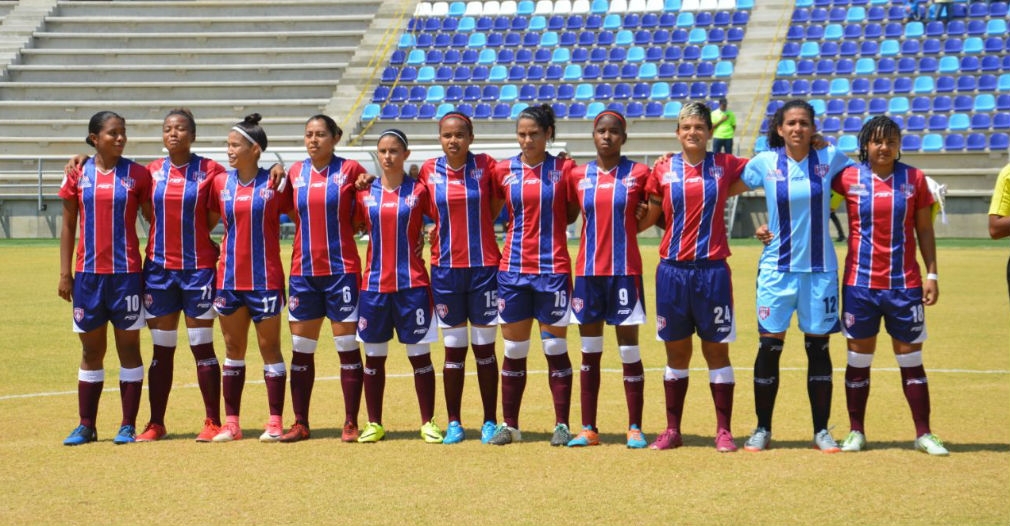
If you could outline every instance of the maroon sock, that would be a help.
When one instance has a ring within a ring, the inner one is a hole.
[[[96,425],[96,420],[100,397],[104,386],[104,382],[86,382],[78,380],[78,387],[79,411],[80,424],[93,429]]]
[[[142,397],[142,391],[143,381],[133,382],[124,382],[120,381],[120,390],[123,416],[121,425],[129,425],[136,426],[136,422]]]
[[[208,343],[190,346],[196,363],[197,377],[205,408],[205,415],[216,425],[221,426],[220,412],[221,398],[221,369],[213,348],[213,343]]]
[[[445,363],[443,371],[443,379],[448,421],[461,421],[460,416],[465,374],[465,360],[467,351],[467,347],[445,347]]]
[[[847,408],[850,420],[850,427],[852,431],[865,432],[864,423],[865,414],[870,388],[870,367],[855,367],[848,365],[845,372],[845,383]]]
[[[308,425],[309,408],[315,376],[314,353],[293,352],[291,365],[290,382],[292,409],[296,421]]]
[[[629,428],[633,425],[641,427],[644,402],[644,368],[641,361],[622,365],[623,371],[623,379],[624,387],[628,409],[628,422]]]
[[[363,372],[363,387],[369,422],[381,424],[382,420],[383,401],[385,384],[385,368],[386,356],[366,356]]]
[[[504,421],[507,425],[518,429],[518,419],[524,391],[526,386],[527,358],[510,358],[506,356],[503,360],[501,373],[502,393],[502,411]]]
[[[471,344],[473,351],[477,368],[477,375],[483,408],[484,422],[495,422],[497,413],[498,378],[499,372],[495,352],[495,343],[488,344]]]
[[[674,429],[679,431],[681,423],[683,408],[687,390],[689,385],[689,376],[681,379],[664,379],[664,387],[666,400],[667,422],[667,428]]]
[[[717,420],[717,430],[722,429],[731,430],[731,420],[733,408],[733,398],[735,383],[710,383],[710,388],[715,408]]]
[[[153,345],[153,356],[148,370],[150,414],[150,422],[163,425],[169,396],[171,390],[173,379],[175,347]]]
[[[567,353],[547,356],[549,372],[549,384],[552,395],[556,418],[556,423],[568,424],[569,422],[573,381],[571,361]]]
[[[930,416],[931,408],[927,377],[922,365],[900,368],[904,394],[911,410],[917,437],[930,432]]]
[[[362,394],[363,378],[361,355],[358,349],[347,351],[340,351],[338,354],[341,364],[340,378],[342,393],[344,397],[345,415],[345,421],[350,422],[357,426]]]
[[[581,352],[582,360],[580,374],[580,398],[582,414],[582,426],[596,429],[597,408],[600,385],[600,364],[602,353],[591,353]]]
[[[239,416],[246,374],[246,365],[232,366],[227,364],[223,366],[222,375],[222,388],[226,416]]]
[[[434,418],[435,395],[436,383],[434,369],[430,353],[424,353],[424,354],[408,357],[413,369],[414,383],[419,407],[422,424],[430,421]]]
[[[269,411],[270,416],[279,416],[283,414],[284,403],[286,387],[286,373],[282,374],[268,374],[264,370],[264,379],[266,386]]]

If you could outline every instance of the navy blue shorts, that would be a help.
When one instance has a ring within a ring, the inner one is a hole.
[[[646,315],[643,300],[644,296],[642,276],[576,276],[572,300],[572,309],[574,321],[579,324],[591,324],[602,320],[611,325],[639,325],[644,323]]]
[[[143,293],[143,273],[98,274],[83,272],[77,272],[74,277],[72,305],[73,305],[74,332],[87,333],[111,322],[114,327],[121,330],[139,330],[145,326],[145,311],[141,300]]]
[[[498,312],[500,320],[505,323],[511,323],[533,318],[544,324],[563,327],[570,323],[570,299],[572,287],[570,276],[566,274],[527,274],[499,271],[498,276]]]
[[[431,267],[431,288],[440,327],[454,327],[468,322],[472,324],[486,326],[496,324],[498,314],[497,305],[498,271],[497,267],[454,268],[435,266]]]
[[[211,319],[215,316],[213,301],[215,294],[215,269],[169,270],[154,262],[147,260],[144,265],[145,307],[147,319],[169,315],[182,311],[190,318]]]
[[[227,290],[219,290],[214,301],[215,310],[222,316],[231,315],[241,308],[246,306],[253,321],[257,322],[278,315],[285,306],[284,290],[245,291]]]
[[[656,273],[656,288],[657,336],[664,341],[677,341],[689,337],[696,332],[703,341],[726,343],[734,341],[736,336],[731,272],[725,260],[685,262],[674,262],[663,259],[658,266]]]
[[[359,297],[359,313],[357,331],[358,340],[367,343],[383,343],[391,340],[395,329],[400,342],[406,344],[432,343],[437,340],[437,324],[433,315],[431,289],[426,286],[406,289],[390,293],[381,293],[362,290]]]
[[[289,282],[289,295],[288,302],[289,320],[294,321],[316,320],[325,316],[333,322],[355,322],[358,318],[358,300],[360,285],[360,276],[354,272],[327,276],[291,276]]]
[[[881,318],[883,318],[887,333],[897,340],[908,343],[921,343],[925,341],[927,334],[925,323],[925,307],[922,301],[922,288],[902,289],[875,289],[845,285],[843,289],[843,324],[842,331],[848,339],[861,339],[876,336],[879,331]]]

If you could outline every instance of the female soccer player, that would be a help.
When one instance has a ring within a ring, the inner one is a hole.
[[[521,440],[518,417],[526,381],[526,365],[533,319],[538,319],[543,347],[549,365],[549,382],[554,404],[556,425],[551,441],[552,446],[562,446],[572,439],[568,424],[571,403],[572,371],[565,338],[570,315],[571,280],[569,274],[571,265],[567,248],[566,225],[574,220],[579,210],[570,206],[566,180],[574,163],[549,155],[547,145],[555,136],[555,117],[550,105],[526,107],[518,116],[516,133],[521,152],[513,158],[501,162],[493,185],[498,198],[503,199],[509,214],[509,224],[498,276],[498,307],[504,342],[504,357],[501,374],[503,419],[488,443],[502,445]]]
[[[593,138],[597,153],[596,159],[573,170],[567,189],[573,200],[570,205],[581,211],[583,222],[578,255],[575,264],[575,284],[571,302],[573,314],[579,326],[582,351],[580,391],[583,429],[567,445],[571,447],[598,445],[597,411],[600,383],[600,363],[603,350],[603,322],[614,326],[621,360],[628,411],[627,447],[642,448],[647,445],[640,428],[644,396],[644,374],[638,341],[638,326],[645,321],[641,255],[637,243],[639,205],[646,203],[646,184],[650,168],[623,157],[620,150],[627,140],[626,121],[622,114],[609,110],[600,113],[594,120]]]
[[[415,386],[422,422],[420,433],[426,443],[442,443],[444,436],[433,420],[435,399],[435,376],[430,354],[430,343],[437,339],[437,327],[432,311],[432,299],[429,278],[419,251],[415,250],[422,236],[422,218],[430,209],[430,197],[426,186],[405,174],[404,163],[409,156],[408,141],[404,133],[394,128],[380,133],[377,150],[381,176],[373,181],[368,189],[357,193],[357,204],[361,208],[369,237],[366,262],[359,296],[358,339],[365,343],[364,391],[369,422],[358,437],[358,442],[373,443],[383,439],[382,410],[385,382],[385,362],[394,328],[401,343],[406,344],[406,352],[412,366]]]
[[[163,123],[163,142],[170,155],[150,163],[147,168],[152,174],[153,184],[152,197],[153,219],[150,224],[144,269],[145,309],[154,349],[148,372],[151,417],[143,432],[135,437],[138,442],[160,440],[166,433],[164,418],[173,380],[174,360],[180,311],[184,313],[190,347],[196,362],[198,382],[205,405],[204,427],[195,439],[199,442],[209,442],[220,430],[220,368],[213,346],[213,305],[215,278],[214,269],[219,251],[210,236],[211,225],[207,224],[207,202],[211,179],[226,171],[219,163],[192,154],[191,146],[196,137],[196,123],[191,112],[184,108],[170,110]],[[79,155],[70,160],[66,168],[68,174],[79,171],[87,156]]]
[[[443,375],[446,403],[449,422],[443,443],[454,444],[465,439],[461,416],[467,347],[472,344],[483,408],[482,443],[488,443],[495,429],[498,381],[498,370],[495,352],[497,313],[497,273],[501,255],[495,237],[493,222],[502,203],[493,199],[491,184],[496,175],[497,163],[490,155],[470,153],[469,148],[474,139],[473,126],[470,118],[460,112],[448,112],[439,122],[439,138],[445,155],[425,162],[419,172],[420,181],[427,185],[432,201],[431,213],[436,225],[432,233],[431,282],[436,312],[441,326],[446,353]],[[470,325],[468,342],[467,321]]]
[[[677,134],[683,150],[655,167],[646,187],[651,202],[644,226],[652,225],[661,214],[665,219],[665,230],[660,247],[661,258],[656,274],[658,336],[666,342],[667,362],[664,379],[668,426],[649,447],[659,450],[682,446],[680,426],[689,379],[689,366],[693,351],[691,335],[697,332],[701,340],[702,352],[709,369],[709,383],[716,411],[717,423],[715,446],[720,453],[736,451],[731,431],[731,423],[735,379],[729,356],[729,345],[736,337],[731,272],[726,260],[730,255],[723,212],[727,198],[745,191],[747,187],[740,179],[747,161],[728,154],[716,154],[705,151],[712,132],[712,121],[710,109],[702,103],[687,103],[679,114]]]
[[[1010,163],[1000,171],[996,183],[989,211],[989,234],[992,239],[1000,239],[1010,236]],[[1008,260],[1006,280],[1008,284],[1008,292],[1010,292],[1010,260]]]
[[[279,235],[280,215],[292,209],[290,189],[275,189],[271,183],[269,173],[258,166],[259,157],[268,145],[267,135],[259,124],[260,115],[253,113],[231,128],[227,140],[227,155],[232,169],[223,176],[215,178],[211,187],[209,223],[216,224],[219,218],[223,220],[225,230],[217,273],[217,295],[213,303],[221,318],[220,323],[226,346],[226,359],[222,374],[222,387],[225,404],[226,421],[212,441],[226,442],[243,438],[239,418],[246,371],[245,362],[249,324],[254,321],[260,353],[263,359],[269,409],[269,421],[259,439],[264,442],[277,442],[283,434],[282,422],[286,377],[286,369],[280,350],[280,313],[284,305],[284,275],[280,258]]]
[[[341,385],[344,397],[345,415],[342,436],[343,442],[354,442],[358,437],[358,418],[363,382],[362,359],[354,333],[358,316],[358,293],[361,283],[361,265],[354,237],[355,181],[366,171],[358,162],[334,156],[333,151],[343,132],[332,118],[322,114],[310,117],[305,126],[304,140],[308,158],[293,164],[288,173],[288,184],[292,187],[295,229],[288,306],[293,345],[290,384],[295,423],[279,441],[294,442],[309,438],[309,407],[315,375],[314,354],[324,317],[329,319],[334,341],[341,363]]]
[[[110,111],[101,111],[91,117],[86,142],[95,149],[95,156],[84,163],[81,173],[67,175],[58,194],[63,200],[63,218],[61,231],[59,296],[73,305],[74,331],[78,333],[82,344],[82,357],[78,377],[79,424],[64,441],[64,445],[74,446],[97,441],[96,421],[98,406],[104,383],[104,361],[107,345],[107,326],[111,321],[121,366],[119,377],[123,417],[113,443],[120,444],[135,442],[136,417],[139,409],[143,379],[143,367],[139,346],[139,330],[144,325],[143,279],[136,225],[138,207],[146,218],[151,218],[150,200],[151,176],[147,169],[122,156],[127,140],[125,119]],[[72,263],[78,221],[80,226],[76,265]]]
[[[793,100],[784,104],[775,114],[768,132],[769,151],[759,153],[748,163],[742,179],[750,189],[761,187],[765,190],[772,239],[760,257],[757,284],[757,308],[760,343],[754,367],[754,380],[757,427],[745,444],[747,451],[762,451],[770,445],[773,409],[778,388],[779,361],[787,329],[794,310],[798,315],[799,328],[804,332],[808,366],[807,389],[811,407],[814,433],[814,446],[824,452],[832,453],[840,450],[826,427],[829,419],[832,387],[832,369],[829,351],[829,334],[839,330],[837,297],[838,293],[837,263],[829,229],[830,183],[840,171],[853,163],[843,153],[831,146],[815,150],[810,144],[815,131],[813,108],[805,101]]]
[[[927,379],[922,360],[922,345],[927,336],[924,317],[924,306],[934,305],[938,298],[936,250],[931,210],[933,200],[925,176],[920,170],[900,162],[901,130],[893,120],[885,116],[877,116],[865,123],[859,134],[859,165],[847,168],[831,183],[834,191],[845,196],[850,234],[844,274],[842,330],[848,340],[847,366],[845,376],[846,394],[851,430],[841,447],[841,451],[856,452],[866,448],[864,418],[870,386],[870,368],[882,317],[900,368],[903,390],[910,407],[916,430],[915,448],[931,455],[947,455],[948,451],[929,428],[930,402]],[[915,254],[916,239],[927,274],[923,281]]]

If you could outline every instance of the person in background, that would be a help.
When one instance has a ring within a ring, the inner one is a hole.
[[[140,348],[140,329],[144,326],[143,275],[136,225],[139,210],[148,221],[152,218],[150,200],[152,179],[148,169],[122,156],[127,140],[125,119],[112,111],[100,111],[90,118],[86,143],[95,148],[95,155],[84,163],[79,173],[67,174],[62,183],[58,195],[64,200],[60,243],[60,276],[57,295],[73,304],[73,330],[78,333],[82,346],[82,355],[78,375],[79,424],[62,443],[69,447],[97,441],[96,418],[104,383],[104,359],[107,347],[107,327],[111,322],[121,367],[119,377],[123,418],[113,442],[118,445],[134,442],[144,374]],[[74,265],[75,233],[79,223],[80,229]]]
[[[722,153],[733,154],[733,141],[735,133],[736,124],[736,118],[735,113],[730,110],[728,106],[728,102],[726,98],[719,98],[719,106],[711,115],[714,127],[712,131],[713,143],[712,153]]]
[[[1002,239],[1010,236],[1010,163],[999,172],[991,201],[988,220],[989,234],[992,239]],[[1008,261],[1006,275],[1008,287],[1008,293],[1010,293],[1010,261]]]

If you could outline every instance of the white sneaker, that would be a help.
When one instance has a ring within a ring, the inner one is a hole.
[[[949,451],[945,447],[939,437],[931,433],[926,433],[916,439],[914,445],[917,450],[935,456],[945,456],[949,455]]]
[[[866,441],[865,436],[862,432],[853,430],[849,434],[843,442],[840,448],[842,452],[859,452],[866,448]]]

